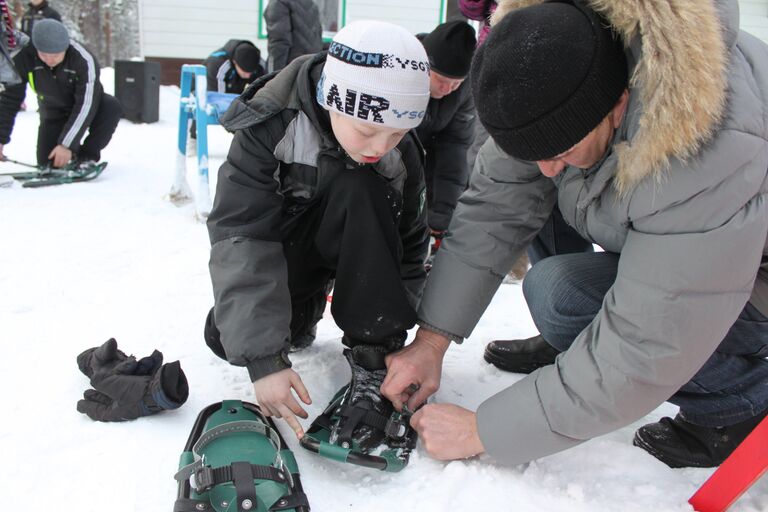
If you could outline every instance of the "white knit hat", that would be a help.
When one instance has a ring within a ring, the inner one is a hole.
[[[420,124],[424,116],[429,99],[429,69],[428,58],[421,42],[413,35],[402,27],[384,22],[364,20],[354,22],[346,26],[337,33],[331,42],[322,76],[317,86],[317,102],[326,109],[346,115],[357,120],[392,128],[414,128]]]

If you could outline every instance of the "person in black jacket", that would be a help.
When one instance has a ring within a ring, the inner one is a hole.
[[[440,25],[428,34],[419,36],[429,57],[431,69],[430,76],[430,100],[424,120],[416,131],[426,151],[425,175],[427,184],[428,222],[433,237],[432,254],[436,251],[451,219],[459,197],[466,188],[469,176],[469,168],[466,155],[474,137],[475,110],[469,84],[465,83],[476,44],[475,30],[464,21],[451,21]]]
[[[37,94],[40,114],[37,147],[37,160],[39,165],[51,164],[55,167],[62,167],[75,158],[78,162],[89,163],[100,160],[100,152],[109,142],[122,114],[121,106],[115,98],[104,93],[99,78],[99,66],[94,56],[79,43],[70,39],[66,29],[59,21],[48,19],[36,22],[32,35],[32,44],[25,47],[14,58],[14,63],[23,81],[17,85],[11,86],[0,93],[0,158],[4,158],[3,147],[9,142],[15,119],[25,96],[27,82]],[[81,146],[80,142],[87,130],[88,135]]]
[[[422,120],[429,98],[429,67],[425,51],[416,38],[400,26],[379,22],[358,20],[338,32],[328,52],[298,58],[278,74],[260,78],[234,101],[220,122],[235,135],[226,161],[220,168],[214,204],[207,222],[211,244],[210,270],[215,302],[206,322],[205,341],[217,355],[247,369],[264,414],[285,418],[299,438],[303,431],[295,416],[308,417],[291,390],[307,405],[310,397],[300,377],[291,367],[288,351],[312,342],[315,325],[325,309],[328,283],[335,279],[331,314],[342,330],[355,377],[351,402],[367,399],[381,416],[393,411],[391,404],[378,395],[378,383],[384,377],[384,356],[401,348],[415,320],[415,312],[426,275],[423,264],[428,249],[422,150],[411,131]],[[364,425],[348,430],[367,439]],[[355,390],[366,381],[366,390]]]
[[[264,13],[264,18],[266,22],[268,38],[268,72],[279,71],[298,56],[319,52],[322,48],[322,29],[318,7],[313,0],[270,0]]]
[[[48,4],[47,0],[31,0],[26,11],[21,19],[21,31],[31,37],[35,22],[45,19],[53,19],[58,21],[62,21],[60,14]]]
[[[265,73],[261,60],[260,51],[251,41],[231,39],[222,48],[214,52],[203,62],[207,70],[207,90],[222,93],[242,94],[246,86]]]

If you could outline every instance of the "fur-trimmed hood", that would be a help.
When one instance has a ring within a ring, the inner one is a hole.
[[[728,54],[738,32],[738,0],[582,0],[589,6],[602,14],[621,36],[634,55],[636,63],[630,81],[630,87],[637,90],[643,110],[637,131],[630,141],[613,148],[619,156],[615,184],[620,193],[626,193],[647,176],[661,177],[671,158],[686,159],[694,156],[715,131],[726,107]],[[493,25],[512,10],[540,3],[545,0],[501,0],[491,21]]]

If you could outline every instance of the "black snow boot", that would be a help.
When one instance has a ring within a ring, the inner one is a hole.
[[[304,448],[331,459],[386,471],[399,471],[407,465],[409,456],[417,441],[417,435],[409,423],[409,416],[395,411],[392,403],[381,395],[380,388],[386,374],[385,355],[391,351],[380,345],[357,345],[344,351],[352,372],[350,383],[339,390],[323,413],[314,420],[301,442]]]
[[[485,348],[484,359],[498,368],[505,371],[528,374],[541,367],[553,364],[560,351],[552,347],[540,334],[527,339],[507,340],[496,340],[489,343]]]
[[[659,422],[646,425],[636,431],[633,444],[643,449],[667,465],[672,468],[694,467],[705,468],[719,466],[768,414],[768,409],[754,417],[733,425],[720,427],[707,427],[695,425],[686,421],[679,414],[673,419],[664,416]]]

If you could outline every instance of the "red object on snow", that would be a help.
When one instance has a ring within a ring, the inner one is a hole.
[[[689,502],[697,512],[722,512],[726,510],[756,481],[768,470],[768,417],[766,417],[721,465],[690,499]]]

